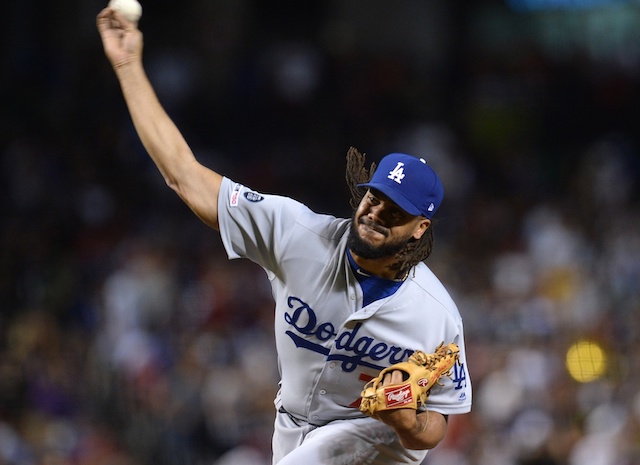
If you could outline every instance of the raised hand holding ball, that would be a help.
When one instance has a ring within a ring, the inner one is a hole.
[[[138,0],[110,0],[108,6],[122,14],[127,20],[133,22],[137,22],[140,18],[142,14],[142,7]]]

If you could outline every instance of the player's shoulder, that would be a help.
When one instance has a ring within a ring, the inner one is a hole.
[[[430,300],[436,302],[455,316],[459,315],[457,306],[451,295],[445,286],[441,281],[425,263],[422,262],[415,266],[411,273],[409,278],[416,293],[423,299]]]
[[[297,221],[298,225],[308,231],[308,233],[320,236],[329,239],[334,238],[339,239],[344,235],[348,228],[349,219],[339,218],[332,215],[314,212],[312,209],[306,208],[300,212]]]
[[[231,211],[237,207],[243,211],[257,213],[264,216],[264,212],[272,212],[266,216],[271,215],[275,218],[283,219],[288,218],[287,223],[292,226],[300,228],[303,233],[317,236],[327,239],[338,239],[342,237],[347,229],[349,220],[326,214],[316,212],[303,203],[290,197],[281,195],[256,191],[242,184],[225,177],[221,189],[221,201],[225,203],[225,208]]]
[[[298,201],[286,196],[258,191],[241,183],[235,182],[228,178],[224,177],[220,188],[219,203],[220,210],[240,211],[267,217],[272,215],[281,218],[285,216],[289,218],[295,218],[300,215],[308,209],[305,205]]]

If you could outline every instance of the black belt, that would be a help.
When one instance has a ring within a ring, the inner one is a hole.
[[[281,405],[278,409],[279,414],[280,413],[285,414],[298,426],[309,425],[310,423],[306,420],[298,418],[290,413],[282,406]]]

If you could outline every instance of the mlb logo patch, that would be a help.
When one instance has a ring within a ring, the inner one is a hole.
[[[400,407],[409,404],[413,404],[413,399],[411,391],[411,388],[409,384],[404,385],[391,387],[384,390],[386,404],[388,408],[395,407]]]

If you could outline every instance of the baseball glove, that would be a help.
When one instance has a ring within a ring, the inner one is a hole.
[[[449,376],[451,370],[458,359],[459,349],[457,345],[453,343],[445,345],[443,341],[432,354],[427,354],[421,351],[415,351],[406,362],[401,362],[383,369],[378,376],[367,383],[361,394],[360,411],[377,419],[377,412],[402,408],[418,409],[427,399],[430,389],[444,376]],[[403,383],[382,386],[385,374],[396,370],[403,372]]]

